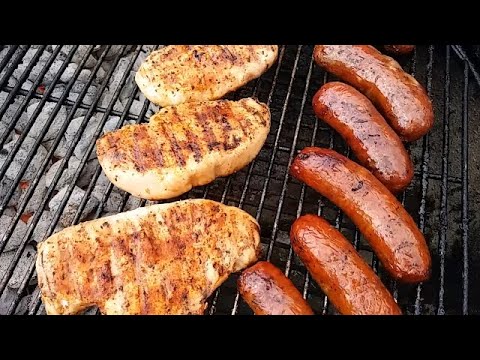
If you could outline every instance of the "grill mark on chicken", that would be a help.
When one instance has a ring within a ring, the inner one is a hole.
[[[140,89],[149,100],[163,107],[188,102],[193,102],[218,99],[242,86],[251,80],[257,78],[264,72],[270,68],[276,60],[278,55],[278,46],[274,45],[172,45],[151,53],[137,71],[135,79]]]
[[[185,128],[185,133],[187,140],[184,145],[193,153],[194,159],[197,163],[201,161],[202,157],[202,153],[201,149],[198,144],[198,138],[193,132],[188,129]]]
[[[132,235],[132,243],[131,247],[134,255],[133,261],[134,277],[134,281],[138,288],[138,296],[140,307],[140,313],[148,313],[148,308],[147,299],[145,295],[144,283],[142,267],[141,265],[143,261],[142,256],[144,252],[142,248],[142,231],[141,229],[138,231],[134,231]]]
[[[175,159],[177,164],[182,167],[186,165],[186,162],[184,157],[182,153],[182,149],[179,144],[173,132],[168,132],[164,125],[165,124],[159,123],[158,127],[160,127],[162,132],[168,141],[170,145],[170,149]]]
[[[97,152],[100,163],[108,178],[118,187],[142,198],[157,200],[177,196],[195,186],[207,184],[216,177],[229,175],[249,163],[262,146],[270,128],[270,113],[267,106],[251,98],[236,101],[223,100],[181,105],[165,108],[151,118],[148,124],[130,125],[106,135],[97,142]],[[119,157],[116,153],[124,154]],[[178,193],[170,195],[173,191]]]
[[[88,305],[97,305],[103,313],[148,314],[172,313],[177,314],[198,314],[204,311],[206,298],[223,282],[224,277],[247,266],[255,260],[259,245],[259,234],[255,220],[243,211],[207,200],[189,200],[170,204],[156,205],[78,225],[60,232],[39,244],[37,267],[38,273],[47,275],[38,277],[47,313],[75,313]],[[75,293],[70,293],[75,286],[72,281],[62,282],[62,275],[71,274],[83,279],[90,266],[99,270],[94,273],[99,286],[103,280],[114,291]],[[52,251],[47,259],[42,259],[44,251],[55,249],[55,244],[67,243],[83,229],[89,229],[78,241],[79,246],[71,254]],[[68,269],[66,265],[79,253],[87,266],[79,266]],[[49,283],[56,285],[53,295],[46,291]],[[115,264],[117,282],[113,284],[113,264]],[[112,225],[100,231],[101,221]],[[91,246],[97,243],[97,236],[102,243],[98,248]],[[94,260],[89,260],[90,252],[95,254]],[[50,274],[57,267],[58,273]],[[67,299],[67,306],[62,305]]]
[[[133,128],[133,139],[135,140],[133,144],[133,156],[138,171],[142,172],[149,168],[153,166],[160,168],[164,166],[162,151],[162,143],[150,143],[151,135],[149,134],[148,125],[146,124],[141,124]]]
[[[72,279],[73,274],[70,267],[71,263],[67,262],[63,265],[67,268],[66,275],[64,272],[62,275],[62,279],[64,283],[72,283],[75,285],[71,288],[74,292],[76,297],[80,298],[81,294],[79,284],[77,278],[75,277]],[[64,241],[59,244],[60,253],[62,257],[67,258],[71,258],[73,263],[75,259],[75,258],[72,254],[70,249],[69,242],[65,241]],[[65,255],[67,252],[68,256]]]
[[[209,121],[211,118],[211,114],[210,109],[205,112],[195,112],[196,119],[202,128],[202,132],[203,138],[207,146],[210,151],[214,150],[220,143],[217,139],[213,130],[210,125]]]

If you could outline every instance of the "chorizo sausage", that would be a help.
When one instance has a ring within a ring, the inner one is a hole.
[[[356,251],[352,245],[341,233],[322,218],[315,215],[308,214],[300,217],[292,225],[290,234],[292,247],[295,252],[300,258],[313,278],[319,285],[337,310],[343,315],[400,315],[401,311],[394,299],[378,277]]]
[[[238,289],[242,297],[252,309],[256,315],[314,315],[313,311],[294,285],[279,269],[269,262],[262,261],[243,271],[238,280]]]
[[[321,87],[319,91],[315,94],[312,102],[315,114],[338,132],[350,147],[360,163],[368,169],[388,188],[394,193],[402,190],[408,186],[414,176],[413,164],[401,140],[367,98],[351,86],[340,82],[330,82]]]
[[[414,51],[415,47],[415,45],[384,45],[384,47],[386,51],[395,55],[405,55],[409,54]]]
[[[425,239],[412,218],[402,205],[388,189],[366,169],[334,151],[329,149],[310,147],[302,150],[295,158],[290,168],[290,172],[294,177],[310,186],[337,206],[350,218],[367,240],[387,271],[397,280],[410,283],[426,281],[430,277],[431,257]]]
[[[381,53],[373,47],[368,45],[316,45],[314,51],[314,58],[317,64],[346,82],[352,85],[363,93],[372,101],[403,140],[408,141],[415,141],[427,133],[433,125],[434,116],[431,102],[425,90],[412,76],[405,72],[394,59]]]

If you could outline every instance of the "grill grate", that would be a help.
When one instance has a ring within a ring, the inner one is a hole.
[[[288,168],[298,150],[308,146],[330,147],[350,157],[350,152],[340,137],[315,117],[311,105],[313,95],[323,83],[334,79],[312,62],[313,46],[283,46],[277,64],[259,79],[228,96],[233,99],[254,96],[270,105],[272,117],[271,131],[261,152],[250,165],[233,175],[195,189],[179,198],[208,198],[244,209],[259,220],[264,257],[283,270],[303,293],[318,314],[331,314],[335,311],[319,288],[310,278],[289,244],[289,229],[292,222],[303,213],[319,213],[340,229],[378,273],[406,314],[480,314],[480,290],[468,286],[477,280],[480,265],[479,246],[475,241],[479,234],[480,191],[473,187],[480,171],[479,146],[475,141],[480,131],[480,122],[471,120],[480,116],[480,79],[462,49],[456,46],[418,46],[411,60],[405,59],[402,63],[426,88],[434,103],[436,122],[430,134],[408,147],[415,165],[414,181],[399,198],[425,234],[432,254],[433,268],[431,280],[418,286],[397,284],[387,276],[366,242],[350,221],[327,200],[288,175]],[[7,46],[0,51],[0,157],[0,313],[43,314],[34,268],[36,241],[55,233],[69,211],[68,225],[153,203],[131,197],[104,180],[100,166],[93,160],[95,141],[113,120],[113,128],[119,128],[127,123],[146,121],[153,108],[143,97],[134,83],[132,74],[151,47],[139,46]],[[233,275],[211,297],[208,314],[251,314],[250,310],[239,296],[235,286],[238,275]],[[47,188],[43,182],[53,162],[58,168]],[[72,170],[66,185],[59,185],[75,157]],[[75,208],[71,209],[70,200],[77,197],[78,185],[82,189]],[[91,139],[79,153],[78,148],[85,137]],[[58,148],[65,146],[64,156],[58,156]],[[82,77],[84,86],[78,92],[78,82]],[[58,198],[56,207],[51,206],[52,197]],[[77,126],[72,134],[69,129],[76,120]],[[41,153],[41,160],[34,166],[34,160]],[[47,118],[41,117],[50,105]],[[92,171],[85,177],[88,167]]]

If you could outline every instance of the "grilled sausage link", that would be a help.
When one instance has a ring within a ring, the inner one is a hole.
[[[349,83],[365,94],[379,109],[402,139],[409,141],[417,140],[428,132],[432,128],[434,117],[432,105],[428,96],[424,89],[411,75],[407,74],[395,60],[381,53],[373,47],[368,45],[316,45],[314,51],[314,58],[316,63],[341,79]]]
[[[384,45],[384,47],[386,51],[395,55],[406,55],[410,53],[415,49],[415,45]]]
[[[348,315],[400,315],[401,311],[394,299],[374,272],[360,256],[352,245],[341,233],[322,218],[310,214],[299,217],[292,225],[290,234],[292,247],[295,252],[300,258],[313,278],[319,285],[335,307],[341,314]]]
[[[310,147],[301,151],[294,160],[290,169],[291,175],[307,184],[340,208],[352,221],[358,228],[379,258],[383,265],[393,278],[403,282],[414,283],[427,280],[430,275],[431,258],[425,239],[412,218],[397,199],[389,192],[387,188],[366,169],[332,150]]]
[[[243,271],[238,280],[238,289],[241,295],[246,302],[252,309],[256,315],[314,315],[314,313],[308,304],[294,285],[277,267],[266,261],[262,261]]]
[[[410,183],[413,177],[413,164],[403,144],[398,136],[391,128],[369,100],[354,88],[346,84],[338,82],[330,82],[321,87],[319,91],[313,97],[313,108],[316,115],[338,132],[350,147],[362,165],[368,169],[388,188],[393,192],[401,191]]]

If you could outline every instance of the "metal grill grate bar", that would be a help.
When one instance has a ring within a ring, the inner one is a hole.
[[[20,50],[16,56],[7,69],[3,77],[0,81],[0,88],[3,88],[5,84],[12,75],[14,71],[17,67],[27,51],[28,47],[22,47],[24,48],[20,48]]]
[[[468,313],[468,294],[469,276],[468,267],[469,263],[468,254],[468,233],[469,229],[468,210],[468,143],[468,112],[469,66],[467,62],[464,62],[464,83],[462,103],[462,164],[462,199],[461,203],[462,207],[462,211],[461,216],[462,220],[461,224],[462,234],[463,258],[463,270],[462,274],[463,282],[463,294],[462,313],[466,316]]]
[[[7,239],[11,235],[25,208],[47,166],[67,127],[77,108],[74,107],[64,123],[61,129],[36,176],[23,198],[23,200],[18,207],[16,216],[8,228],[6,233],[3,238],[3,247]],[[0,283],[0,294],[4,291],[5,287],[13,273],[14,268],[17,264],[23,251],[35,228],[46,205],[47,201],[50,197],[60,177],[58,172],[44,197],[39,209],[33,216],[33,220],[21,242],[21,243],[15,254],[13,259]],[[63,169],[67,160],[71,155],[75,146],[78,142],[88,120],[88,112],[79,131],[62,161],[61,168]],[[100,66],[100,61],[92,73],[90,78],[77,100],[78,104],[86,94],[89,86]],[[45,125],[40,136],[37,141],[43,137],[56,114],[54,110]],[[25,162],[22,168],[24,172],[29,162]],[[109,47],[108,47],[102,55],[103,57],[107,54]],[[16,180],[18,184],[21,175],[19,173]],[[85,56],[83,60],[87,60],[88,56]],[[49,233],[53,232],[53,228],[51,228]],[[73,83],[73,77],[69,84]],[[63,96],[66,96],[67,92],[64,92]],[[34,156],[30,152],[30,158]],[[93,110],[95,103],[92,103]],[[104,86],[107,85],[105,80]],[[60,104],[59,102],[56,107]]]
[[[480,107],[480,103],[473,94],[478,90],[477,73],[462,48],[457,46],[418,48],[407,64],[401,64],[415,76],[426,78],[426,89],[434,104],[437,121],[431,133],[419,141],[411,144],[410,151],[416,165],[414,181],[398,198],[411,214],[418,214],[418,224],[430,245],[434,268],[432,280],[417,286],[415,291],[386,277],[378,261],[353,224],[337,207],[288,175],[288,169],[297,151],[306,146],[330,147],[349,157],[353,156],[340,137],[315,117],[310,105],[311,95],[330,78],[312,60],[313,46],[286,46],[280,48],[279,60],[268,73],[228,97],[234,99],[251,95],[260,97],[270,106],[272,114],[272,130],[259,156],[247,167],[236,174],[195,189],[179,198],[210,198],[229,205],[236,205],[250,213],[260,222],[265,257],[281,269],[300,289],[318,313],[329,314],[335,311],[319,287],[311,282],[308,272],[293,252],[287,238],[288,225],[305,212],[320,214],[339,229],[371,264],[407,313],[476,313],[474,299],[479,294],[468,287],[476,273],[477,257],[472,251],[475,246],[471,238],[476,225],[469,225],[469,213],[477,200],[468,187],[469,175],[476,176],[476,168],[469,163],[469,148],[476,126],[471,120]],[[35,124],[47,102],[52,103],[53,113],[49,114],[34,145],[25,152],[27,159],[19,164],[18,171],[3,190],[0,206],[0,218],[6,214],[8,221],[0,237],[0,257],[16,232],[22,217],[51,162],[60,162],[53,179],[25,227],[19,247],[9,254],[7,266],[0,264],[0,304],[2,313],[16,313],[26,294],[30,297],[28,314],[45,312],[35,282],[34,258],[24,259],[44,211],[50,211],[48,204],[55,193],[75,148],[85,134],[86,128],[94,120],[92,140],[84,145],[87,149],[71,171],[73,178],[65,187],[66,191],[48,224],[42,225],[43,238],[53,233],[80,177],[89,165],[89,178],[81,184],[82,197],[75,206],[70,223],[77,224],[85,215],[93,194],[98,200],[88,219],[100,217],[114,205],[119,212],[129,208],[157,203],[137,200],[109,183],[104,188],[101,166],[88,160],[109,116],[118,116],[119,120],[108,126],[117,129],[125,125],[127,120],[139,123],[145,120],[151,103],[142,97],[129,74],[144,47],[115,47],[115,53],[109,54],[113,47],[80,47],[12,46],[0,51],[0,87],[3,102],[0,106],[0,119],[7,114],[9,122],[0,129],[0,147],[9,142],[9,148],[0,167],[0,179],[23,148],[29,131],[17,132],[16,125],[33,99],[39,104],[25,120],[27,131]],[[53,144],[18,202],[13,213],[9,200],[18,195],[16,190],[61,106],[67,106],[67,119],[53,140]],[[212,295],[207,313],[252,313],[240,297],[234,283],[235,274]],[[85,116],[63,159],[55,158],[54,153],[71,120],[81,116]],[[91,54],[97,58],[83,89],[75,100],[70,100],[69,94]],[[59,80],[74,56],[78,59],[76,70],[68,81]],[[108,84],[121,58],[123,73],[116,73],[115,89]],[[92,82],[100,68],[105,62],[107,67],[101,82]],[[88,102],[86,92],[91,83],[98,89]],[[452,248],[457,248],[462,260],[456,262],[451,257]],[[44,91],[38,90],[47,74],[51,80]],[[24,267],[19,277],[15,271],[21,260]],[[49,70],[54,64],[59,71],[52,76]],[[23,88],[22,83],[28,78],[31,88]],[[53,93],[56,84],[60,84],[61,92]],[[99,101],[108,90],[108,101]],[[15,273],[15,288],[9,287]],[[450,228],[458,223],[458,234]],[[121,95],[121,109],[115,106]],[[32,68],[38,76],[31,77]]]
[[[92,150],[95,145],[95,141],[92,141],[89,146],[79,164],[70,184],[67,189],[65,194],[57,210],[54,215],[51,223],[45,235],[47,237],[52,234],[60,218],[69,198],[73,191],[76,182],[88,159]],[[84,130],[90,118],[93,114],[96,105],[103,90],[107,85],[110,78],[116,66],[120,60],[123,49],[116,57],[112,66],[102,85],[102,89],[93,102],[89,110],[85,116],[76,135],[69,148],[66,155],[62,161],[64,162],[60,167],[62,170],[66,164],[66,159],[69,159]],[[130,62],[126,71],[122,77],[106,110],[111,110],[118,98],[121,90],[137,57],[133,57]],[[101,119],[93,137],[95,140],[99,136],[107,119],[109,111],[107,111]],[[74,217],[73,224],[78,220],[88,198],[86,193]],[[52,192],[61,176],[62,171],[58,170],[49,188],[48,192]],[[110,48],[106,48],[102,56],[106,56]],[[32,267],[28,273],[28,277],[33,271]],[[96,72],[94,69],[91,76],[95,76]],[[46,206],[45,200],[42,205],[42,209]],[[38,222],[39,218],[34,219],[33,223]],[[46,200],[51,196],[47,193]],[[97,68],[101,65],[100,59]],[[91,182],[89,188],[93,185]],[[86,85],[85,90],[89,87]]]
[[[422,154],[421,177],[421,196],[420,205],[418,213],[419,217],[419,228],[422,233],[425,233],[426,215],[426,197],[428,185],[428,180],[429,160],[430,156],[429,149],[429,135],[428,133],[423,137],[422,144]],[[429,60],[427,66],[427,77],[426,90],[433,104],[434,100],[432,97],[432,86],[434,50],[434,46],[429,46],[428,52],[429,54]],[[422,300],[421,296],[422,292],[422,283],[417,286],[415,305],[415,315],[419,315],[421,312]]]
[[[448,166],[449,144],[450,104],[450,47],[447,46],[446,51],[446,58],[444,100],[443,139],[442,162],[441,204],[440,217],[440,230],[439,249],[440,263],[438,307],[437,314],[441,315],[445,314],[444,304],[445,288],[445,250],[447,234],[448,220],[447,196],[448,188]]]

